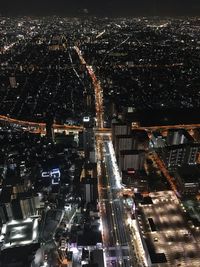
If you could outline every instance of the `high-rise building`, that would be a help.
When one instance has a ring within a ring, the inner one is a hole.
[[[195,143],[197,144],[192,144],[187,146],[186,154],[186,158],[185,160],[187,164],[192,165],[197,164],[198,162],[200,150],[200,144]]]
[[[89,159],[90,155],[90,152],[93,151],[94,151],[94,133],[92,128],[85,128],[83,132],[83,142],[85,157],[87,159]]]
[[[97,250],[92,250],[90,256],[91,261],[93,264],[97,264],[98,267],[105,267],[104,263],[104,259],[103,250],[101,249],[95,249]]]
[[[5,267],[30,267],[32,266],[32,262],[36,253],[36,251],[40,248],[40,244],[38,241],[37,243],[33,242],[32,244],[25,245],[21,246],[21,245],[14,247],[2,250],[0,256],[0,266]]]
[[[200,128],[197,128],[192,130],[193,135],[192,135],[196,142],[200,143]]]
[[[21,220],[37,214],[37,208],[39,208],[38,204],[38,197],[33,195],[31,192],[22,192],[23,185],[22,187],[22,185],[18,187],[8,186],[3,187],[2,192],[0,196],[0,212],[2,216],[1,218],[3,223],[13,220]]]
[[[127,171],[123,171],[122,174],[122,183],[128,186],[134,188],[134,192],[148,192],[148,184],[147,175],[146,177],[145,172],[137,171],[134,169],[128,169]]]
[[[121,135],[130,135],[131,131],[131,126],[124,123],[120,123],[116,122],[117,123],[112,123],[112,139],[114,147],[115,145],[116,136]]]
[[[160,148],[165,146],[165,141],[166,143],[165,139],[160,132],[153,132],[151,136],[151,143],[154,148]]]
[[[115,140],[115,145],[114,147],[116,155],[117,160],[118,160],[120,153],[120,151],[125,150],[133,150],[134,141],[131,135],[116,135]]]
[[[168,146],[162,149],[162,157],[167,167],[171,170],[177,169],[175,168],[184,164],[187,164],[192,165],[197,164],[200,151],[200,144],[196,143],[192,143],[194,144],[182,144],[178,145]]]
[[[167,145],[177,145],[187,143],[192,143],[194,141],[191,135],[184,129],[171,129],[168,131],[167,138]]]
[[[149,138],[147,132],[144,130],[140,130],[134,129],[131,134],[133,138],[133,149],[138,150],[147,150],[149,147]]]
[[[9,77],[9,79],[11,88],[17,88],[17,86],[16,77],[14,76],[13,76]]]
[[[87,116],[83,118],[83,124],[84,128],[83,133],[83,145],[85,157],[87,160],[92,159],[93,162],[95,162],[96,153],[95,152],[95,148],[94,143],[95,145],[95,140],[93,128],[93,120],[88,116]]]
[[[84,200],[86,204],[91,202],[95,202],[96,201],[98,197],[97,182],[97,178],[85,177],[81,180],[82,185],[83,199]]]
[[[12,186],[6,186],[2,188],[2,191],[0,197],[0,203],[1,217],[2,223],[8,222],[9,221],[13,219],[14,219],[12,208],[11,202],[12,190],[13,190]]]
[[[53,141],[54,143],[55,138],[53,126],[53,121],[49,119],[48,121],[47,119],[46,128],[46,135],[49,140],[49,141]]]
[[[182,195],[183,194],[197,194],[199,190],[200,182],[200,170],[197,166],[193,165],[194,166],[189,165],[185,165],[176,169],[175,177],[178,183],[179,189]]]
[[[123,150],[120,152],[119,163],[119,167],[121,171],[127,171],[128,169],[141,170],[144,168],[145,155],[145,151],[143,150]]]

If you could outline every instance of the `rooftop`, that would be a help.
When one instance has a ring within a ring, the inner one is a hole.
[[[195,165],[196,166],[190,165],[185,165],[181,167],[178,167],[177,172],[177,173],[181,178],[184,182],[188,183],[189,182],[198,183],[200,180],[200,169]]]
[[[26,245],[34,243],[38,241],[38,219],[34,219],[28,218],[28,219],[21,221],[15,221],[13,220],[4,225],[3,224],[2,233],[1,231],[2,236],[0,237],[4,238],[4,243],[2,249],[2,250],[13,247]]]
[[[152,255],[156,254],[160,255],[164,254],[167,260],[164,266],[173,266],[179,264],[182,266],[187,266],[188,262],[190,262],[190,267],[195,266],[195,267],[200,265],[200,261],[199,257],[200,249],[199,241],[194,238],[192,231],[187,221],[183,210],[178,200],[172,191],[161,191],[163,192],[149,193],[152,200],[152,204],[149,204],[140,206],[141,215],[139,220],[142,222],[142,230],[144,233],[144,237]],[[152,225],[154,225],[154,229],[152,230]],[[151,226],[149,219],[152,221]],[[148,222],[144,219],[148,219]]]

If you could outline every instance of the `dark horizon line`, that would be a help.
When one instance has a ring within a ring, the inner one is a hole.
[[[155,17],[162,18],[160,17],[167,18],[198,18],[198,16],[200,20],[200,16],[196,14],[175,14],[171,15],[167,14],[123,14],[73,14],[65,14],[59,13],[61,14],[52,13],[48,14],[42,13],[44,14],[32,13],[15,13],[0,12],[0,16],[3,17],[64,17],[62,18],[69,17],[76,18],[78,17],[86,19],[89,18],[135,18],[143,18],[141,17],[150,18],[157,18]]]

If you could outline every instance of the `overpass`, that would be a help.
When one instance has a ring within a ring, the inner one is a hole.
[[[196,128],[200,128],[200,124],[178,124],[176,125],[166,125],[158,126],[160,125],[154,126],[146,126],[148,127],[142,126],[132,126],[132,130],[144,130],[148,132],[151,132],[160,130],[162,133],[162,131],[166,131],[170,129],[182,129],[191,130]]]
[[[16,119],[8,117],[9,116],[0,115],[0,122],[3,122],[7,123],[11,125],[18,126],[25,130],[26,131],[30,131],[28,132],[35,133],[46,134],[46,123],[40,122],[36,122],[21,120]],[[53,124],[53,129],[54,127],[55,132],[64,132],[62,131],[69,132],[73,132],[77,133],[83,130],[83,126],[67,125],[65,125]]]

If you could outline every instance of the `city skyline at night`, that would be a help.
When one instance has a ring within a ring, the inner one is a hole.
[[[200,19],[197,15],[200,5],[196,0],[189,1],[146,1],[79,1],[33,1],[28,3],[22,0],[11,4],[9,0],[2,7],[0,13],[0,212],[0,267],[172,267],[200,267],[200,261],[200,63]]]

